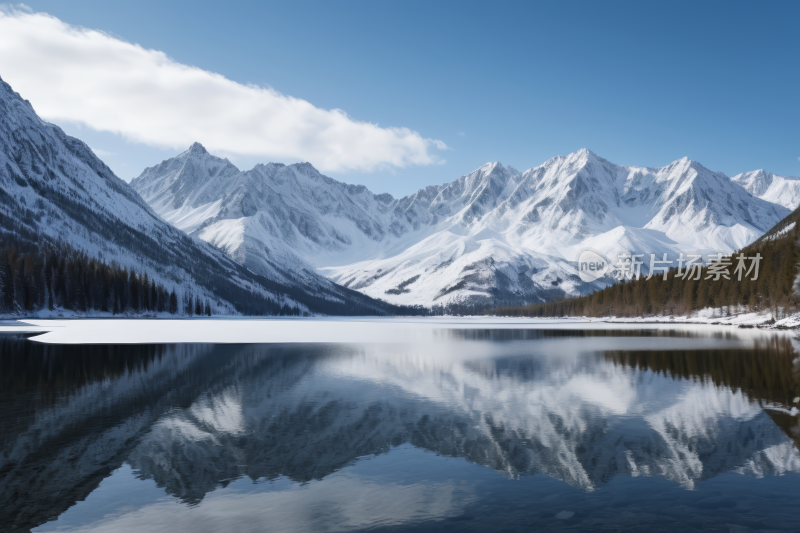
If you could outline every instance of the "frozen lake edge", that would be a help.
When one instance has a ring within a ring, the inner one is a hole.
[[[447,317],[393,317],[387,318],[365,317],[325,317],[295,318],[283,317],[255,318],[222,317],[185,319],[27,319],[14,325],[0,325],[0,334],[17,334],[28,335],[32,341],[51,344],[163,344],[186,343],[231,344],[282,343],[393,343],[441,341],[448,330],[591,330],[686,329],[702,331],[739,332],[744,336],[747,329],[731,328],[735,323],[706,320],[667,320],[588,318],[559,318]],[[752,334],[764,335],[768,332],[761,328],[753,328]],[[794,331],[773,331],[795,338]],[[747,328],[763,325],[742,323],[737,325]],[[772,324],[769,330],[781,329],[778,324]]]

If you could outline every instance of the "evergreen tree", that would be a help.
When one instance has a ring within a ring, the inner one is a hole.
[[[142,310],[145,311],[151,311],[150,294],[150,287],[148,274],[144,272],[143,279],[141,280]]]
[[[12,267],[10,263],[10,259],[11,251],[7,256],[8,260],[2,265],[2,279],[3,299],[2,297],[3,312],[8,313],[12,313],[15,311],[14,306],[15,301],[14,294],[14,276]]]
[[[170,294],[169,299],[169,313],[173,315],[178,314],[178,301],[176,293],[174,287]]]
[[[148,310],[153,311],[157,311],[158,305],[158,293],[156,285],[154,280],[151,280],[150,284],[149,299],[149,305]]]
[[[130,296],[130,306],[132,310],[137,314],[140,310],[140,298],[139,283],[135,272],[132,268],[129,275],[128,284]]]

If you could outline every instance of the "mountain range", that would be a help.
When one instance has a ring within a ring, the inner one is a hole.
[[[621,252],[668,253],[675,258],[679,252],[730,253],[756,240],[800,204],[800,180],[757,171],[730,178],[685,157],[660,168],[615,165],[587,149],[551,159],[523,173],[494,161],[451,182],[425,188],[402,198],[373,193],[363,186],[346,184],[324,176],[309,164],[261,164],[242,172],[229,161],[215,156],[196,143],[185,152],[146,170],[130,184],[158,214],[176,227],[216,247],[254,272],[311,290],[326,278],[343,286],[395,304],[474,310],[496,305],[535,303],[567,295],[585,294],[614,281],[608,277],[587,284],[578,277],[574,262],[581,249],[598,250],[612,261]]]
[[[401,310],[316,276],[313,291],[305,290],[281,277],[259,275],[241,262],[199,239],[193,238],[162,219],[129,184],[120,179],[81,141],[67,135],[58,127],[39,118],[31,105],[0,78],[0,242],[25,254],[45,245],[65,247],[98,260],[132,270],[182,295],[188,293],[213,302],[213,314],[276,314],[282,310],[336,314],[395,314]]]
[[[494,161],[448,183],[427,187],[401,198],[371,192],[365,186],[342,183],[319,173],[311,164],[260,164],[245,172],[196,143],[179,155],[147,169],[129,184],[119,179],[84,143],[39,118],[31,105],[0,79],[0,238],[23,251],[48,243],[67,246],[102,261],[148,275],[154,282],[213,302],[213,313],[274,314],[280,310],[332,314],[388,314],[418,312],[475,312],[491,306],[529,304],[593,291],[615,281],[608,276],[587,284],[578,277],[574,261],[581,250],[591,247],[612,260],[620,253],[733,252],[760,237],[800,204],[800,179],[778,176],[761,170],[728,177],[685,157],[661,168],[623,166],[612,163],[586,149],[553,158],[523,173]]]

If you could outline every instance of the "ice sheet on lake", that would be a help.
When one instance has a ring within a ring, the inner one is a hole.
[[[0,333],[44,333],[31,338],[38,342],[57,344],[136,344],[169,343],[374,343],[425,342],[452,339],[452,330],[517,330],[521,329],[606,330],[676,329],[694,331],[712,337],[735,335],[736,339],[758,339],[774,335],[785,335],[794,337],[792,333],[734,329],[729,326],[719,326],[694,324],[646,323],[611,323],[595,319],[538,319],[483,317],[370,318],[338,318],[199,319],[166,320],[96,319],[68,320],[28,320],[28,324],[21,323],[17,326],[0,326]]]

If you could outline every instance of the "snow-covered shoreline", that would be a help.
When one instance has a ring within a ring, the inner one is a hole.
[[[739,315],[737,323],[713,318],[652,318],[590,318],[584,317],[562,318],[476,317],[272,317],[267,318],[233,317],[166,319],[95,318],[75,319],[26,319],[16,322],[0,322],[0,334],[25,334],[37,342],[57,344],[161,344],[184,343],[234,344],[267,343],[346,343],[351,344],[439,342],[463,336],[455,330],[495,331],[500,330],[666,330],[678,327],[703,335],[729,331],[728,325],[737,325],[746,329],[735,328],[745,337],[779,334],[795,337],[794,331],[765,331],[761,316],[747,317]],[[789,329],[787,319],[766,325],[770,330]]]
[[[687,324],[736,326],[740,328],[753,328],[783,330],[800,328],[800,313],[794,313],[775,321],[772,310],[739,312],[727,314],[719,308],[706,308],[694,312],[690,316],[680,315],[659,315],[632,317],[564,317],[572,319],[582,319],[605,322],[611,324],[623,324],[627,323],[646,324]],[[555,320],[552,318],[542,318],[541,320]]]

